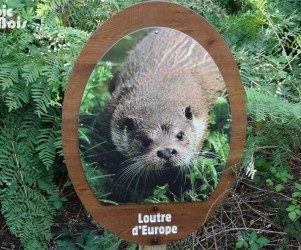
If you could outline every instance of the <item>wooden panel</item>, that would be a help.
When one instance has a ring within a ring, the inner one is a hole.
[[[139,246],[139,250],[164,250],[168,249],[166,247],[166,245],[161,245],[159,246]]]
[[[159,236],[154,240],[158,245],[178,240],[188,234],[202,226],[222,202],[234,182],[236,168],[240,162],[244,147],[246,132],[246,114],[244,98],[244,92],[240,76],[235,62],[231,53],[217,31],[204,19],[192,11],[177,4],[153,1],[134,5],[120,12],[104,23],[91,37],[78,58],[69,81],[65,96],[63,108],[63,148],[70,177],[77,193],[85,207],[95,220],[112,233],[130,242],[145,245],[155,244],[152,236],[133,236],[131,230],[137,223],[137,213],[147,214],[158,213],[170,213],[173,217],[173,224],[179,227],[177,234]],[[206,201],[181,203],[158,204],[158,210],[154,212],[152,204],[105,206],[100,203],[93,193],[87,182],[81,165],[78,141],[78,118],[82,95],[88,80],[96,64],[111,46],[126,35],[140,29],[155,26],[177,29],[193,38],[205,48],[215,61],[226,83],[230,102],[232,118],[232,129],[229,155],[225,172],[213,194]]]

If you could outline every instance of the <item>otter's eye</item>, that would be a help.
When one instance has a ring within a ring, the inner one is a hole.
[[[185,108],[185,117],[190,120],[193,118],[192,110],[190,106],[189,106]]]
[[[152,141],[152,140],[148,138],[143,138],[145,139],[142,139],[141,143],[143,147],[149,147],[151,145]]]
[[[127,129],[129,130],[133,130],[135,126],[135,119],[131,117],[125,117],[121,119],[120,118],[119,125],[120,129],[128,128]]]
[[[178,138],[176,139],[183,140],[184,134],[184,133],[185,132],[181,131],[177,134],[176,138],[177,137]]]

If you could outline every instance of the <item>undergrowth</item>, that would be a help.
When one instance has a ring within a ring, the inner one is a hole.
[[[220,217],[223,223],[217,220],[210,228],[215,230],[212,236],[203,234],[203,238],[196,233],[177,243],[177,247],[206,246],[214,248],[216,244],[224,244],[219,246],[251,248],[251,244],[256,243],[258,247],[264,246],[282,249],[300,247],[301,224],[300,220],[300,179],[301,151],[300,128],[301,72],[300,68],[301,38],[300,1],[296,0],[283,1],[279,0],[179,0],[173,1],[187,6],[203,16],[220,32],[231,50],[238,64],[245,88],[248,106],[248,136],[242,169],[249,174],[255,175],[253,180],[241,182],[242,190],[256,190],[256,195],[246,192],[253,200],[257,207],[248,211],[248,216],[239,227],[230,229],[234,224],[221,214],[228,215],[233,209],[225,203],[222,210],[213,217],[212,221]],[[46,0],[38,2],[25,0],[1,0],[0,5],[5,4],[27,22],[26,28],[22,30],[0,29],[0,193],[1,213],[5,216],[7,225],[11,232],[20,239],[25,249],[46,249],[52,235],[50,230],[56,210],[61,208],[61,197],[59,197],[56,182],[58,170],[64,168],[61,147],[61,135],[60,122],[62,101],[69,74],[82,47],[96,27],[113,14],[129,5],[141,1],[125,0],[99,1]],[[265,215],[274,231],[255,228],[256,236],[248,228],[264,224],[256,224],[259,209]],[[213,235],[223,235],[225,231],[228,237],[213,240]],[[233,200],[240,197],[232,193]],[[222,227],[226,222],[229,227]],[[219,234],[214,233],[220,228]]]

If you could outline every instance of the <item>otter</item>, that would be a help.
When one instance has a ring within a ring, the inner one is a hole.
[[[105,112],[108,125],[109,139],[113,146],[125,159],[121,164],[116,179],[131,182],[134,178],[147,179],[147,176],[152,176],[153,187],[168,181],[171,177],[173,183],[179,172],[185,172],[190,166],[192,162],[200,153],[204,141],[208,133],[209,111],[211,106],[225,88],[225,83],[214,61],[205,49],[196,41],[182,32],[167,28],[156,28],[149,32],[132,48],[123,64],[119,67],[109,85],[111,93]],[[163,173],[167,173],[165,177],[160,177]]]

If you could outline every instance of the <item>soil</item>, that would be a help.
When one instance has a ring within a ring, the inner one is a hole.
[[[13,235],[9,231],[5,222],[5,219],[1,213],[0,216],[0,249],[7,250],[21,249],[21,244],[19,240]]]
[[[79,199],[72,187],[67,194],[65,192],[64,197],[68,199],[63,203],[63,207],[59,211],[55,218],[54,224],[51,230],[53,234],[53,238],[50,243],[49,249],[56,249],[56,240],[61,238],[60,237],[64,231],[69,231],[71,239],[69,240],[74,242],[77,237],[86,229],[100,236],[103,232],[103,229],[99,228],[96,223],[93,222],[89,214],[87,213]]]

